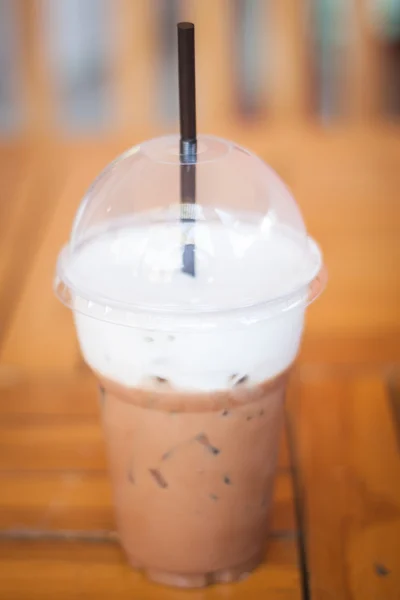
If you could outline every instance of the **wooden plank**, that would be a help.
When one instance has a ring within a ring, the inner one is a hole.
[[[400,284],[396,274],[396,265],[400,259],[398,237],[400,222],[400,210],[396,200],[398,187],[400,183],[400,149],[377,135],[374,143],[372,135],[310,136],[307,144],[308,152],[301,152],[301,141],[295,143],[287,152],[287,161],[293,160],[288,168],[292,186],[306,219],[311,232],[321,244],[328,269],[329,280],[326,292],[309,312],[307,331],[311,335],[339,337],[366,337],[393,336],[393,332],[400,330],[400,314],[398,308],[400,296]]]
[[[297,400],[290,405],[291,427],[295,434],[296,462],[300,475],[308,569],[310,577],[311,597],[315,600],[337,599],[397,600],[400,587],[399,557],[400,553],[400,462],[392,415],[388,402],[386,387],[381,377],[373,374],[356,375],[349,373],[340,376],[337,372],[330,377],[316,373],[303,376],[299,383]]]
[[[148,583],[140,573],[129,568],[118,545],[110,543],[59,542],[49,541],[34,542],[18,541],[9,541],[0,543],[0,570],[1,592],[4,598],[34,599],[52,598],[74,600],[80,598],[101,600],[106,599],[120,600],[135,598],[142,600],[173,600],[179,596],[183,600],[219,600],[226,597],[227,592],[232,600],[243,598],[255,600],[265,596],[282,600],[300,600],[301,596],[299,575],[295,545],[292,540],[270,540],[265,557],[265,561],[252,576],[243,581],[233,585],[213,586],[206,590],[192,591],[180,591]]]
[[[8,423],[13,422],[27,423],[30,419],[33,424],[43,418],[49,420],[53,418],[54,422],[61,422],[69,418],[76,421],[78,417],[83,420],[94,419],[98,418],[97,386],[94,376],[90,374],[88,368],[76,373],[51,373],[29,377],[21,369],[0,365],[0,423]]]
[[[306,330],[298,361],[302,368],[307,365],[312,369],[324,367],[329,369],[333,365],[348,370],[355,368],[362,369],[368,369],[380,367],[383,372],[387,369],[388,364],[400,361],[400,338],[397,327],[393,327],[391,331],[383,331],[374,333],[360,332],[338,335],[333,332],[326,334],[314,334]],[[315,317],[318,321],[323,318],[323,314]],[[311,308],[310,321],[313,315],[314,308]],[[364,329],[369,329],[367,323]]]
[[[54,201],[53,194],[57,194],[63,181],[61,165],[56,165],[51,169],[46,168],[50,159],[50,154],[45,149],[41,152],[35,151],[27,147],[19,158],[11,154],[3,164],[8,168],[8,174],[5,178],[6,194],[2,203],[0,231],[0,313],[1,317],[0,338],[0,343],[5,336],[18,300],[20,292],[31,267],[54,208]],[[10,162],[19,164],[19,171],[15,171],[14,167]],[[12,176],[12,181],[8,180]]]
[[[11,531],[31,529],[43,531],[50,530],[82,530],[86,531],[114,529],[114,521],[112,508],[111,493],[108,477],[103,473],[68,472],[41,473],[33,474],[27,472],[0,474],[0,529]]]
[[[197,106],[199,127],[200,131],[211,131],[215,134],[219,134],[223,129],[225,124],[234,121],[237,116],[234,99],[234,86],[233,82],[234,72],[231,59],[234,41],[233,24],[233,4],[228,0],[185,0],[181,2],[180,19],[192,21],[196,24],[196,68]]]
[[[10,243],[14,236],[10,235],[18,208],[24,202],[27,178],[31,183],[31,177],[27,176],[27,171],[30,171],[30,157],[26,147],[22,146],[17,147],[11,146],[0,148],[0,174],[2,185],[0,200],[0,313],[2,317],[0,323],[0,342],[8,321],[8,314],[14,295],[10,289],[15,281],[15,277],[10,277],[11,259],[13,252],[11,252]]]
[[[306,32],[305,3],[288,0],[281,0],[277,2],[267,2],[261,3],[262,13],[261,17],[266,26],[266,35],[262,35],[263,67],[264,71],[262,79],[265,83],[263,87],[263,102],[270,120],[274,122],[286,122],[304,118],[309,110],[311,97],[310,88],[311,83],[309,59],[310,49],[309,45],[310,37]]]
[[[84,420],[70,420],[63,415],[61,418],[47,418],[43,416],[40,421],[31,418],[16,422],[0,421],[0,472],[4,470],[11,471],[20,470],[24,471],[61,470],[72,470],[76,469],[89,470],[102,470],[106,469],[106,463],[102,433],[100,425],[96,419]]]
[[[108,473],[100,471],[44,471],[32,472],[28,470],[9,472],[0,470],[0,530],[10,531],[31,529],[44,531],[49,530],[79,530],[90,531],[115,529],[110,486]],[[273,534],[285,535],[289,532],[295,532],[296,526],[293,505],[293,495],[291,477],[288,472],[284,471],[277,474],[271,520],[271,527]]]
[[[19,183],[26,168],[29,163],[30,157],[26,145],[20,144],[0,144],[0,174],[2,185],[0,199],[0,244],[7,229],[8,223],[10,218],[13,213],[13,204],[20,188]]]
[[[107,148],[101,148],[88,157],[83,149],[84,161],[78,145],[70,152],[60,147],[48,147],[47,163],[42,163],[41,172],[47,172],[51,151],[58,156],[57,163],[69,175],[61,189],[50,180],[46,194],[54,197],[54,208],[52,217],[41,237],[41,242],[24,285],[0,353],[0,363],[16,365],[32,372],[50,369],[70,369],[80,364],[81,359],[70,313],[61,304],[55,297],[52,289],[57,255],[62,245],[68,239],[74,215],[90,181],[106,163],[109,152]],[[29,229],[34,231],[30,222]]]

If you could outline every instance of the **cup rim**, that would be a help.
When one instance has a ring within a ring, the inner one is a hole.
[[[199,320],[205,329],[214,321],[226,316],[237,317],[239,322],[252,323],[278,316],[297,307],[304,308],[313,302],[322,293],[327,283],[327,270],[323,262],[322,253],[318,245],[312,238],[308,236],[308,241],[319,260],[309,279],[299,287],[283,295],[269,299],[226,308],[200,307],[168,307],[150,306],[137,303],[129,303],[99,295],[95,298],[87,291],[76,287],[68,277],[66,270],[69,252],[69,245],[64,246],[59,255],[54,283],[54,290],[55,294],[61,302],[75,313],[80,313],[97,320],[134,327],[138,326],[138,321],[146,322],[168,320],[172,319],[184,327],[199,326]]]

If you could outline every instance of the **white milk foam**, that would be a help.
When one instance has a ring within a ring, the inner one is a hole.
[[[314,251],[314,258],[306,260],[298,243],[282,231],[275,229],[266,236],[261,235],[259,228],[247,223],[235,223],[230,227],[217,223],[199,223],[195,225],[196,277],[181,273],[182,249],[182,225],[178,223],[123,228],[103,234],[83,245],[73,257],[68,269],[68,277],[72,284],[95,302],[117,302],[132,303],[155,311],[165,309],[173,311],[152,326],[152,319],[138,313],[125,321],[134,327],[101,320],[80,312],[87,300],[75,299],[74,314],[77,331],[84,358],[91,367],[103,376],[126,386],[154,387],[159,378],[168,381],[175,389],[205,391],[230,389],[242,377],[247,376],[249,383],[258,383],[278,375],[290,365],[296,356],[302,332],[306,302],[304,298],[293,308],[271,318],[267,303],[261,317],[249,306],[289,294],[309,281],[319,268],[320,258],[318,251]],[[197,312],[195,328],[182,328],[182,320],[195,311],[206,311],[200,319]],[[211,321],[210,310],[220,311],[213,327],[209,326]],[[228,311],[235,307],[247,307],[242,310]]]

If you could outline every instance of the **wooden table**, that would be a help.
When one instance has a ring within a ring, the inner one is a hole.
[[[260,598],[335,600],[394,600],[400,598],[400,463],[395,413],[399,394],[400,322],[399,295],[400,221],[400,145],[396,129],[384,127],[333,133],[311,130],[271,133],[267,142],[260,142],[260,134],[248,127],[229,134],[263,154],[293,186],[312,231],[324,248],[331,278],[327,292],[311,310],[303,349],[293,376],[288,397],[286,436],[283,440],[273,508],[272,529],[263,565],[248,579],[234,585],[216,586],[205,591],[176,591],[151,584],[127,566],[116,539],[102,437],[97,412],[95,382],[80,358],[70,315],[53,297],[51,285],[56,255],[69,232],[73,215],[89,181],[111,157],[130,144],[124,139],[97,142],[24,142],[0,146],[2,187],[0,211],[0,599],[109,598],[167,599]]]

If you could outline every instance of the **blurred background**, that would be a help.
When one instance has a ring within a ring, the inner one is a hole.
[[[398,270],[400,255],[400,127],[400,0],[0,0],[0,351],[0,362],[28,370],[75,368],[81,364],[69,314],[54,300],[51,288],[56,254],[68,236],[74,212],[93,177],[116,155],[144,138],[178,130],[176,22],[190,19],[196,24],[198,123],[200,131],[230,138],[260,154],[285,179],[297,198],[311,234],[323,245],[330,277],[328,291],[310,312],[302,361],[342,363],[380,361],[389,364],[400,358],[400,281]]]
[[[193,20],[197,26],[199,92],[198,96],[200,123],[204,129],[220,129],[219,120],[230,122],[242,118],[279,120],[308,117],[326,125],[336,120],[378,116],[397,118],[400,113],[400,4],[397,0],[85,0],[0,0],[0,125],[2,134],[12,136],[28,131],[52,135],[102,133],[140,126],[159,131],[176,128],[177,100],[176,21]]]

